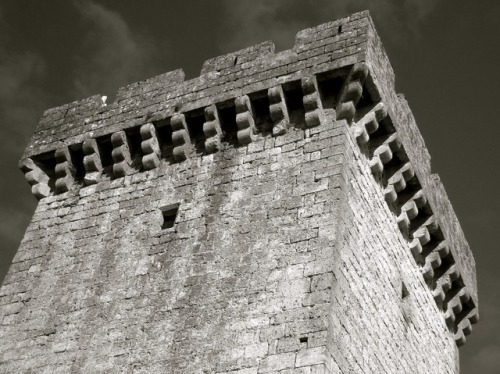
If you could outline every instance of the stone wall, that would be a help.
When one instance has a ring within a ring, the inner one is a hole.
[[[46,111],[20,163],[39,203],[0,292],[0,368],[5,372],[264,373],[458,373],[458,349],[478,317],[474,260],[442,186],[430,170],[430,159],[405,100],[394,93],[394,75],[367,12],[298,32],[294,49],[276,54],[270,42],[206,61],[200,77],[185,82],[182,71],[175,71],[120,89],[115,102],[105,107],[99,95]]]

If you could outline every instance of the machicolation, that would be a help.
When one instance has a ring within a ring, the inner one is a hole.
[[[100,95],[46,110],[19,164],[39,204],[0,292],[0,332],[4,338],[0,346],[0,368],[6,372],[67,372],[272,373],[458,373],[458,349],[479,317],[474,259],[438,175],[431,174],[430,157],[404,96],[395,93],[393,72],[367,11],[298,32],[293,49],[274,54],[274,44],[267,42],[204,62],[200,77],[185,81],[180,69],[120,89],[113,104],[105,105]]]

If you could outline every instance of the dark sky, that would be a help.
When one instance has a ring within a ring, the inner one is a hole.
[[[205,59],[267,40],[274,40],[277,51],[292,48],[295,33],[301,29],[339,18],[358,10],[369,9],[396,73],[397,90],[407,97],[430,152],[434,171],[440,174],[476,259],[477,266],[481,320],[461,351],[462,374],[499,374],[500,368],[500,273],[496,234],[500,227],[499,180],[499,129],[497,112],[500,88],[500,1],[402,0],[276,0],[165,1],[161,0],[136,1],[0,0],[0,133],[3,139],[0,158],[0,281],[5,274],[37,202],[16,165],[44,109],[99,93],[113,99],[118,87],[178,68],[183,68],[188,78],[197,76]]]

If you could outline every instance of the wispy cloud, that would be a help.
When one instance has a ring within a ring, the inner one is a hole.
[[[91,2],[75,3],[76,7],[88,29],[84,38],[81,54],[75,57],[76,62],[74,86],[78,97],[85,97],[99,93],[112,97],[118,88],[129,83],[147,78],[154,73],[154,49],[150,39],[131,29],[125,20],[120,14],[101,5]]]
[[[46,75],[46,62],[39,54],[28,52],[22,53],[11,50],[8,46],[9,41],[7,37],[9,28],[3,20],[0,8],[0,32],[3,36],[0,40],[0,82],[0,126],[4,139],[10,139],[2,144],[3,151],[10,155],[20,156],[23,147],[29,139],[41,113],[47,102],[47,96],[40,88],[42,82]]]
[[[50,95],[42,90],[43,82],[46,77],[46,62],[40,55],[32,52],[21,52],[17,51],[9,45],[10,26],[2,16],[2,11],[0,6],[0,70],[0,132],[4,140],[2,144],[2,154],[0,158],[0,225],[0,283],[15,252],[20,239],[29,220],[30,213],[34,207],[35,201],[32,197],[21,173],[16,168],[19,159],[34,130],[42,112],[46,108]]]
[[[18,160],[34,129],[43,110],[47,107],[48,95],[41,88],[46,77],[46,62],[40,55],[30,52],[19,52],[9,47],[9,25],[2,16],[2,9],[0,8],[0,54],[0,98],[0,129],[3,139],[8,139],[2,143],[3,155],[0,159],[0,171],[4,177],[8,176],[7,171],[11,169],[11,165],[17,165]],[[12,190],[12,183],[0,183],[0,196],[4,197],[6,192]]]
[[[441,0],[407,0],[402,2],[398,0],[382,0],[375,2],[371,0],[318,0],[314,1],[292,0],[278,0],[270,2],[266,0],[240,1],[225,0],[225,7],[229,20],[223,30],[226,37],[222,39],[222,49],[227,50],[241,48],[249,43],[255,43],[265,40],[272,40],[276,45],[278,49],[286,49],[292,46],[295,32],[306,27],[312,26],[346,16],[354,12],[366,9],[370,10],[380,32],[384,35],[384,39],[395,41],[403,35],[417,36],[424,20]],[[227,30],[233,30],[229,34]]]

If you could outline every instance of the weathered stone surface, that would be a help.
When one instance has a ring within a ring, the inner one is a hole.
[[[148,123],[140,127],[140,132],[142,140],[141,147],[143,154],[142,160],[142,164],[145,170],[150,170],[158,167],[160,163],[160,159],[161,155],[159,142],[156,133],[156,129],[152,123]]]
[[[366,11],[298,33],[294,49],[276,54],[271,42],[206,61],[200,78],[185,81],[181,70],[121,88],[116,102],[104,107],[98,96],[46,111],[20,166],[40,201],[0,292],[0,372],[145,372],[250,374],[263,373],[323,374],[330,373],[458,373],[458,350],[478,318],[474,260],[442,186],[430,168],[430,159],[407,104],[394,91],[392,70]],[[344,79],[336,92],[324,91],[330,75]],[[82,143],[83,159],[73,165],[70,150]],[[74,178],[82,162],[85,174],[81,187]],[[140,155],[142,168],[134,166],[133,154]],[[112,175],[102,167],[107,156]],[[238,142],[229,141],[233,132]]]
[[[90,138],[85,140],[82,146],[84,157],[83,162],[85,170],[84,185],[90,185],[98,183],[101,177],[102,171],[103,169],[101,161],[97,143],[95,139]]]
[[[221,148],[221,140],[222,132],[219,118],[217,109],[214,104],[205,108],[205,122],[203,126],[203,130],[205,137],[205,149],[207,153],[213,153],[218,152]]]
[[[323,115],[323,109],[317,84],[316,78],[312,76],[313,77],[306,77],[302,78],[301,82],[302,86],[302,90],[304,94],[303,99],[303,103],[305,111],[305,122],[307,127],[315,127],[320,125],[324,120]]]
[[[118,131],[120,132],[113,133],[111,137],[111,141],[113,148],[112,152],[113,166],[113,174],[115,178],[120,178],[132,173],[132,159],[127,138],[127,137],[124,131]]]
[[[290,122],[289,117],[288,110],[286,106],[284,94],[281,85],[269,88],[268,93],[269,100],[270,104],[270,114],[273,121],[273,128],[272,132],[274,136],[283,135],[286,131],[289,126]]]
[[[184,161],[189,155],[191,146],[191,142],[189,136],[187,125],[183,114],[176,114],[171,118],[172,137],[172,141],[174,145],[173,154],[176,161]]]
[[[34,196],[38,199],[49,196],[51,191],[48,185],[50,179],[48,175],[42,170],[40,166],[35,163],[32,159],[28,158],[26,159],[22,159],[19,163],[19,167],[24,174],[26,180],[32,187],[32,192]]]
[[[235,99],[236,115],[236,122],[238,129],[237,133],[237,137],[239,144],[244,145],[249,143],[255,140],[256,129],[255,126],[255,121],[254,119],[255,115],[248,96],[244,95]]]
[[[73,164],[71,156],[68,148],[66,147],[56,149],[55,154],[55,159],[56,163],[55,168],[55,193],[61,193],[66,192],[72,189],[76,184],[75,180],[75,176],[76,170]]]

